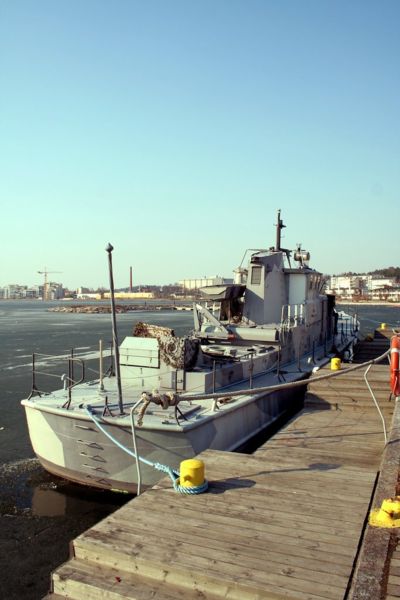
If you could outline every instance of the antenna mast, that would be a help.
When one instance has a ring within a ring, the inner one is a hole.
[[[280,217],[281,213],[281,210],[279,209],[277,214],[276,235],[276,244],[275,251],[280,251],[282,250],[281,245],[281,229],[282,229],[286,227]]]

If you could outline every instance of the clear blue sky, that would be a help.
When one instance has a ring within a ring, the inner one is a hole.
[[[116,286],[129,285],[129,265],[133,266],[135,283],[168,283],[183,278],[217,274],[229,277],[246,249],[274,245],[276,210],[280,207],[286,224],[284,246],[291,248],[299,241],[312,252],[312,266],[327,273],[370,270],[400,264],[400,2],[396,0],[204,0],[200,1],[72,0],[3,0],[0,6],[0,179],[2,256],[0,270],[0,285],[42,283],[38,270],[62,271],[51,277],[71,287],[108,285],[106,243],[113,243]]]

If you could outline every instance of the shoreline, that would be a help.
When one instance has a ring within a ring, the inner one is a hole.
[[[339,305],[345,305],[368,306],[380,306],[396,308],[400,308],[400,303],[396,302],[376,301],[361,301],[341,300],[337,300],[336,304]]]
[[[149,304],[130,305],[121,305],[119,304],[115,306],[115,311],[117,314],[131,312],[143,312],[176,311],[191,310],[191,307],[182,305],[181,306],[169,305]],[[99,314],[107,314],[111,313],[111,305],[84,305],[80,304],[78,305],[58,305],[54,307],[47,308],[47,312],[72,313]]]

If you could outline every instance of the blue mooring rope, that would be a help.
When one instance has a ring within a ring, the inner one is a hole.
[[[155,463],[135,454],[135,453],[124,446],[108,432],[105,429],[95,415],[91,406],[87,404],[86,408],[86,412],[98,428],[116,445],[122,450],[131,456],[149,466],[159,471],[166,473],[171,478],[173,485],[175,491],[183,494],[192,495],[203,493],[208,489],[208,483],[206,479],[200,486],[192,486],[188,487],[180,485],[179,472],[166,465],[159,463]]]
[[[169,475],[173,483],[174,488],[177,492],[190,495],[204,493],[208,488],[208,481],[206,480],[199,486],[181,486],[180,483],[179,472],[175,470],[168,466],[164,465],[160,463],[153,463],[153,467],[158,470],[164,472]]]

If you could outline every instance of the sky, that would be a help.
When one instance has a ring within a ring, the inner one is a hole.
[[[329,275],[346,271],[363,272],[400,264],[400,69],[399,0],[168,0],[1,0],[0,5],[0,168],[1,236],[0,287],[12,283],[31,285],[44,281],[38,271],[59,272],[48,276],[70,288],[108,286],[107,243],[114,245],[113,259],[115,287],[129,286],[129,267],[133,268],[133,285],[174,283],[180,279],[218,274],[229,278],[248,248],[267,248],[275,244],[276,210],[281,209],[285,224],[283,246],[293,249],[298,242],[311,252],[311,266]]]

